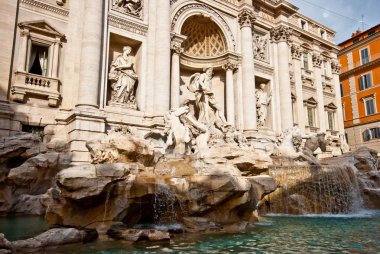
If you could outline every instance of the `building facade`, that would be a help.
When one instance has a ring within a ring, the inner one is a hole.
[[[377,97],[380,92],[380,24],[362,32],[357,32],[353,34],[351,38],[338,45],[342,48],[339,54],[339,60],[342,67],[340,75],[342,103],[344,111],[344,122],[347,140],[349,145],[353,148],[361,146],[367,146],[380,152],[380,101]]]
[[[185,104],[192,92],[189,86],[196,74],[212,67],[212,101],[209,106],[222,113],[227,122],[242,133],[260,149],[260,143],[255,141],[274,138],[287,129],[296,126],[304,136],[324,132],[337,141],[344,135],[343,114],[340,106],[338,48],[333,42],[334,31],[300,14],[295,6],[283,0],[140,0],[133,1],[113,0],[2,0],[0,28],[1,43],[0,68],[0,132],[3,137],[22,130],[38,129],[43,132],[46,139],[63,139],[70,144],[74,162],[84,162],[89,160],[85,142],[93,136],[118,126],[128,126],[141,136],[152,128],[163,129],[165,112]]]

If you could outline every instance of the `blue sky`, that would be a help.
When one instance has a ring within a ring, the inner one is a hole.
[[[335,42],[339,43],[351,37],[351,34],[359,28],[362,29],[362,25],[360,22],[362,13],[364,16],[364,28],[365,30],[375,25],[380,23],[380,0],[286,0],[298,7],[301,13],[336,31]],[[342,16],[350,17],[351,19],[343,17]],[[322,8],[315,6],[316,5],[321,6]],[[331,12],[326,10],[331,10]]]

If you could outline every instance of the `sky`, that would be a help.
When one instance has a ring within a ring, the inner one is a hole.
[[[380,23],[380,0],[286,0],[289,2],[298,7],[300,13],[334,30],[336,34],[334,41],[338,43],[342,42],[350,38],[352,33],[353,33],[358,29],[362,30],[363,29],[361,21],[362,19],[362,15],[364,15],[363,22],[364,20],[364,30],[374,26]]]

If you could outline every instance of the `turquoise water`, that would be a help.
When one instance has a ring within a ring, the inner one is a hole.
[[[202,235],[198,234],[186,235],[180,235],[172,239],[170,243],[149,243],[143,242],[135,244],[120,241],[98,242],[82,245],[61,246],[58,248],[41,251],[35,253],[68,253],[87,254],[91,253],[108,254],[135,253],[184,253],[188,254],[197,253],[320,253],[380,253],[380,211],[364,211],[355,215],[319,216],[270,216],[263,218],[250,232],[241,234],[218,234]],[[0,231],[4,230],[2,224],[5,219],[0,219]],[[17,235],[13,232],[13,236]]]

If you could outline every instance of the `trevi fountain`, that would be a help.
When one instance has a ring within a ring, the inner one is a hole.
[[[351,152],[345,140],[339,91],[339,64],[336,59],[337,47],[332,41],[333,31],[298,13],[296,7],[284,0],[217,0],[213,1],[191,0],[78,1],[22,0],[16,8],[10,0],[4,8],[17,11],[15,42],[17,54],[13,55],[9,87],[0,92],[1,125],[0,130],[0,253],[380,253],[380,175],[377,151],[363,147]],[[307,20],[312,28],[325,29],[327,38],[317,38],[314,32],[303,33],[298,20]],[[301,66],[302,55],[309,55],[310,71]],[[311,35],[317,43],[311,47],[304,41]],[[323,76],[321,66],[325,62],[330,67]]]

